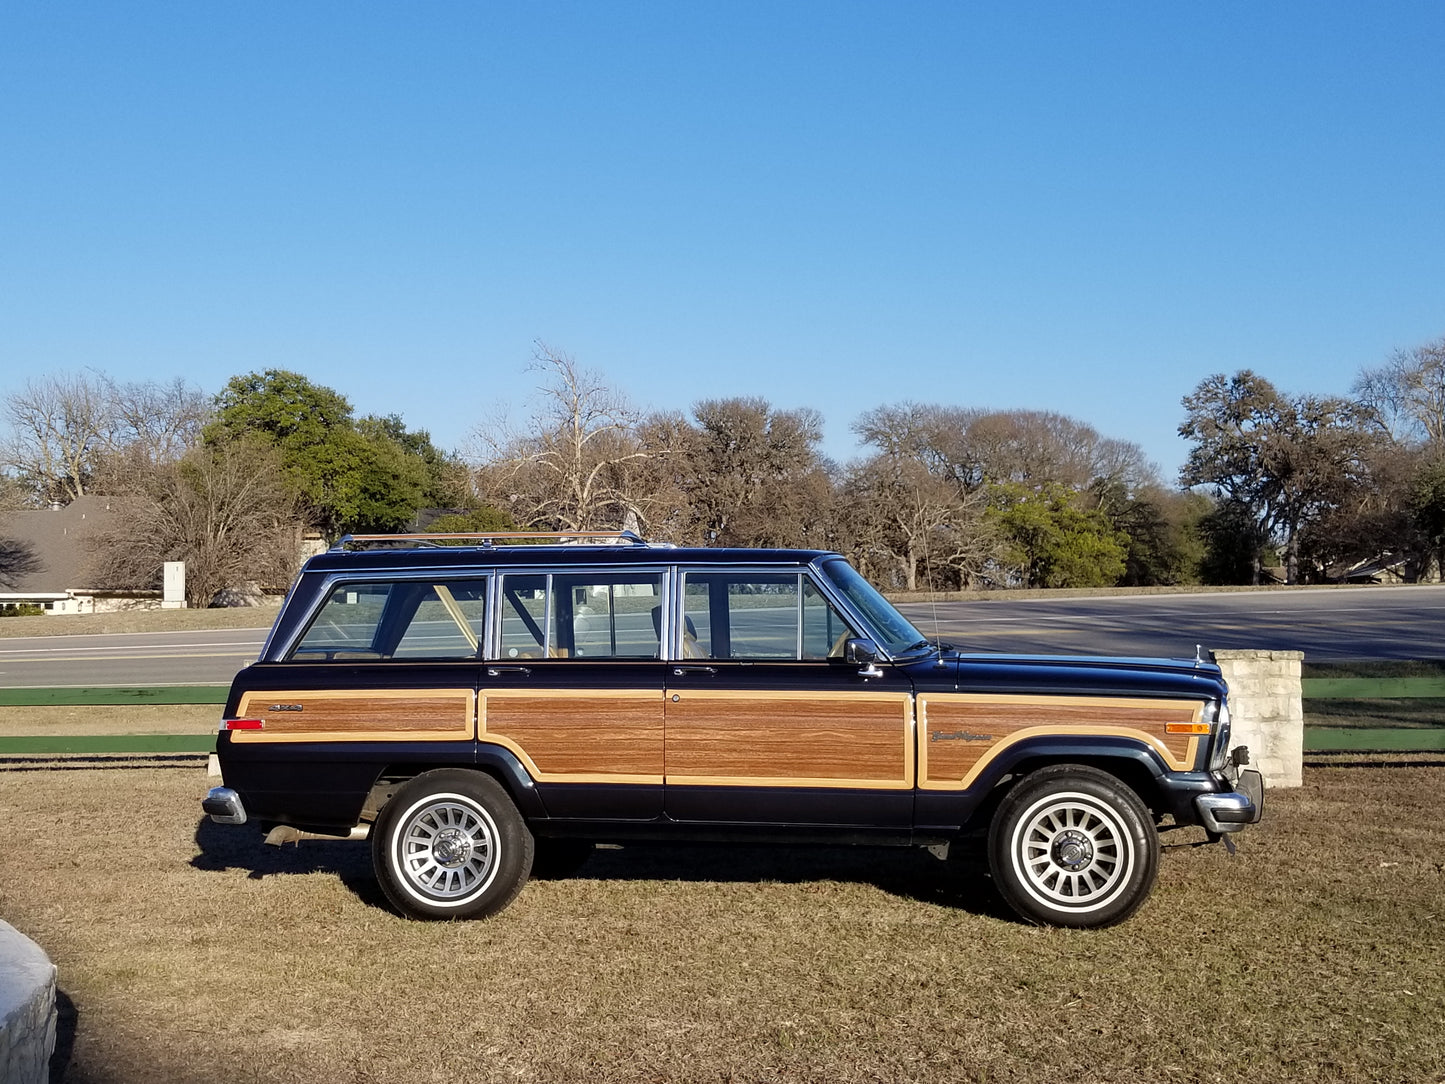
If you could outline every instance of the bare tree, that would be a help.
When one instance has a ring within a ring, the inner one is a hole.
[[[638,436],[642,417],[597,374],[582,369],[572,358],[539,343],[531,369],[544,375],[540,405],[525,433],[512,432],[504,425],[478,430],[475,435],[482,448],[482,482],[491,499],[506,505],[518,521],[534,527],[571,531],[616,529],[631,516],[643,524],[648,512],[646,495],[635,490],[636,466],[660,453],[658,448],[644,446]]]
[[[843,519],[852,536],[852,552],[857,563],[883,582],[894,582],[912,592],[919,588],[919,573],[922,569],[926,587],[940,586],[941,573],[952,572],[961,587],[971,587],[1000,553],[997,536],[985,514],[988,502],[983,490],[961,491],[956,483],[931,471],[926,463],[900,454],[880,454],[852,467],[844,481]],[[877,576],[886,568],[890,574]]]
[[[1445,336],[1407,351],[1398,351],[1384,365],[1363,371],[1356,381],[1353,390],[1363,404],[1375,410],[1394,438],[1401,441],[1421,440],[1436,447],[1445,447]]]
[[[1057,484],[1082,493],[1102,481],[1121,484],[1129,491],[1158,481],[1157,472],[1137,444],[1104,437],[1089,425],[1059,413],[1024,410],[991,411],[905,402],[868,411],[852,427],[862,440],[885,455],[902,456],[925,465],[932,475],[951,479],[963,492],[992,483],[1013,483],[1034,488]]]
[[[109,440],[112,450],[131,449],[137,458],[153,465],[175,461],[200,443],[202,431],[211,414],[208,396],[179,376],[164,383],[153,381],[119,384],[108,381],[108,391],[111,398],[114,428]]]
[[[195,448],[178,460],[132,476],[124,490],[113,496],[114,519],[111,526],[90,537],[96,573],[117,587],[152,589],[159,584],[164,561],[186,562],[186,595],[189,606],[208,606],[220,591],[254,582],[266,586],[285,586],[294,574],[299,557],[299,509],[293,491],[287,487],[276,451],[255,441],[236,440]]]
[[[82,374],[59,374],[29,379],[21,390],[5,396],[3,411],[9,429],[0,448],[0,459],[32,492],[34,500],[41,503],[68,502],[86,493],[103,452],[109,447],[115,415],[106,377]]]
[[[702,400],[693,406],[694,423],[686,426],[680,457],[692,513],[691,541],[703,544],[759,546],[826,546],[832,483],[818,447],[822,434],[822,416],[810,408],[788,410],[775,408],[760,397]]]

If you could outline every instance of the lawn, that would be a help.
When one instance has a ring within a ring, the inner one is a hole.
[[[1068,1082],[1072,1081],[1444,1081],[1445,761],[1307,768],[1305,788],[1271,794],[1265,822],[1243,835],[1234,858],[1221,847],[1168,849],[1154,898],[1123,927],[1089,933],[1032,929],[1007,917],[981,880],[914,851],[686,847],[606,849],[571,879],[533,882],[503,915],[486,923],[416,924],[390,914],[370,877],[365,845],[321,843],[271,850],[249,831],[201,822],[198,801],[210,783],[197,760],[152,768],[0,763],[0,915],[39,942],[58,965],[66,1012],[58,1079],[68,1082],[313,1081],[811,1081]]]

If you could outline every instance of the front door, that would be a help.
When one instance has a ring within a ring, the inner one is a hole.
[[[665,808],[670,819],[688,822],[762,826],[772,824],[898,828],[912,823],[914,778],[914,737],[911,682],[889,665],[871,677],[842,658],[846,639],[855,634],[805,572],[695,570],[682,573],[682,657],[669,664],[666,689]]]

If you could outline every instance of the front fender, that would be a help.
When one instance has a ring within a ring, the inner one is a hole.
[[[1203,776],[1207,773],[1173,773],[1156,749],[1143,741],[1121,736],[1092,736],[1046,735],[1024,738],[1003,747],[991,756],[965,789],[961,784],[955,789],[919,789],[915,821],[919,832],[956,832],[964,829],[1009,777],[1020,777],[1046,765],[1065,763],[1085,764],[1111,773],[1133,788],[1155,812],[1176,813],[1192,810],[1193,795],[1199,791],[1186,788],[1187,793],[1177,793],[1172,781],[1181,776]]]

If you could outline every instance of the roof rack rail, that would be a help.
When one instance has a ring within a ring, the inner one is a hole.
[[[345,535],[331,547],[332,551],[359,549],[403,543],[414,543],[424,547],[440,547],[442,543],[450,541],[470,541],[483,548],[492,548],[498,541],[509,542],[527,541],[540,542],[550,541],[560,544],[580,544],[586,542],[599,542],[607,544],[651,545],[632,530],[614,531],[524,532],[518,531],[486,532],[375,534]]]

